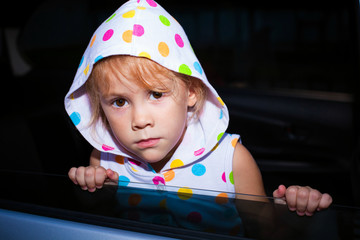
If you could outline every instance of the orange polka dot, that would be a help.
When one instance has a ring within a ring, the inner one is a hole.
[[[132,30],[128,30],[124,32],[122,36],[123,40],[128,43],[131,43],[132,42],[132,38],[133,32]]]
[[[140,194],[131,194],[128,200],[129,205],[132,206],[136,206],[140,203],[142,198]]]
[[[232,146],[235,148],[236,145],[239,139],[238,138],[234,138],[231,142]]]
[[[116,155],[115,157],[115,161],[120,164],[124,164],[124,157],[119,155]]]
[[[215,202],[218,204],[224,204],[228,203],[228,195],[225,193],[221,193],[217,195],[215,199]]]
[[[164,173],[163,173],[165,181],[168,182],[172,180],[172,178],[173,180],[175,176],[175,172],[172,170],[170,170],[168,171]]]
[[[160,208],[166,209],[167,207],[167,199],[162,199],[164,200],[161,200],[159,204]]]
[[[90,45],[90,49],[92,47],[96,39],[96,34],[95,34],[92,39]]]
[[[169,54],[169,49],[168,45],[164,42],[160,42],[158,46],[158,50],[160,54],[164,57],[167,57]]]

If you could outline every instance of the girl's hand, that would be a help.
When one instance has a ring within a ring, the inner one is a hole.
[[[69,170],[68,175],[70,179],[74,182],[74,184],[78,185],[84,190],[88,190],[89,192],[93,192],[97,189],[101,189],[106,181],[108,181],[113,182],[117,184],[119,176],[117,172],[115,172],[110,169],[106,170],[106,169],[100,166],[89,166],[87,167],[80,167],[76,168],[74,167]]]
[[[291,186],[287,188],[283,185],[280,185],[273,193],[273,197],[280,199],[274,200],[278,203],[284,203],[288,205],[289,210],[296,211],[299,216],[307,215],[308,216],[312,216],[315,211],[320,211],[320,210],[328,208],[332,202],[332,198],[328,193],[321,194],[318,190],[308,187],[295,186]]]

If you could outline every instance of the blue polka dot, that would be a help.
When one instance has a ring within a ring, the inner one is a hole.
[[[96,57],[94,61],[94,63],[95,63],[102,59],[103,57],[104,56],[100,55]]]
[[[206,167],[202,164],[199,163],[195,164],[192,168],[192,173],[196,176],[200,176],[204,175],[206,171]]]
[[[223,111],[224,110],[220,109],[220,115],[219,119],[222,119],[223,117]]]
[[[82,56],[79,66],[79,69],[83,63],[84,59],[84,56]]]
[[[120,187],[125,187],[130,183],[130,179],[128,177],[121,175],[123,176],[119,176],[119,180],[118,185]]]
[[[156,172],[152,167],[149,162],[147,165],[149,170],[153,172],[153,173],[157,173]]]
[[[194,65],[195,70],[201,74],[203,73],[203,71],[201,67],[199,62],[194,62],[193,67]]]
[[[71,119],[74,125],[76,126],[80,123],[81,119],[81,117],[79,113],[77,112],[73,112],[70,116]]]

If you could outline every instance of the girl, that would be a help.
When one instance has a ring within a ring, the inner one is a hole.
[[[96,30],[82,58],[73,83],[65,99],[66,110],[76,127],[94,148],[90,158],[90,166],[69,169],[69,177],[74,183],[91,192],[102,187],[105,181],[113,181],[122,186],[129,186],[133,183],[148,183],[147,187],[166,190],[166,186],[172,186],[171,191],[177,191],[180,197],[189,197],[199,189],[210,189],[219,196],[226,198],[232,193],[244,193],[254,195],[265,195],[261,175],[257,166],[251,155],[241,143],[239,135],[225,133],[229,120],[227,107],[209,83],[202,68],[193,51],[185,33],[177,21],[170,16],[162,7],[152,0],[131,0],[123,5]],[[312,215],[315,211],[329,207],[332,201],[331,197],[309,187],[291,186],[287,188],[281,184],[272,195],[287,203],[290,210],[295,211],[300,215]]]

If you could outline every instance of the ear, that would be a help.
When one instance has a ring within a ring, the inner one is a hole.
[[[196,91],[194,91],[191,89],[189,89],[188,92],[188,107],[194,107],[197,101],[197,96],[195,92]]]

